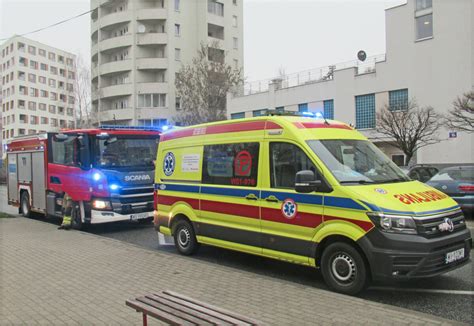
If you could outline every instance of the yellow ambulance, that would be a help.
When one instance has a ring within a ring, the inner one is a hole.
[[[350,126],[337,121],[285,115],[271,116],[215,122],[170,131],[161,135],[156,161],[155,190],[155,227],[162,238],[172,238],[180,254],[190,255],[196,252],[200,244],[216,246],[299,264],[320,268],[325,281],[332,290],[347,294],[359,293],[373,279],[407,279],[435,276],[468,264],[472,240],[462,212],[456,202],[443,193],[420,182],[411,180],[374,145]]]

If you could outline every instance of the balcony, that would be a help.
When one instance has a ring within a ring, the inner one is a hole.
[[[118,120],[132,120],[134,117],[134,110],[131,108],[126,108],[122,109],[104,110],[103,110],[99,113],[101,122],[103,123],[108,122],[112,122]]]
[[[160,93],[168,93],[169,89],[168,84],[167,82],[145,82],[141,83],[137,83],[136,85],[137,93],[139,94]]]
[[[167,33],[139,33],[141,34],[137,34],[137,45],[150,45],[163,44],[167,44],[168,42]]]
[[[109,14],[105,16],[98,20],[99,24],[100,24],[100,28],[103,28],[111,25],[118,24],[130,21],[131,19],[131,11],[126,10],[128,11],[123,11]]]
[[[103,64],[102,63],[99,67],[99,74],[104,75],[119,72],[129,71],[132,70],[132,60],[128,59],[127,60],[115,61],[110,62]]]
[[[143,8],[145,9],[140,9],[137,11],[137,15],[136,19],[139,20],[149,20],[162,19],[162,20],[167,18],[167,9],[163,8]]]
[[[101,97],[102,99],[120,96],[128,95],[132,94],[132,86],[131,82],[126,84],[121,84],[108,86],[101,89]]]
[[[107,39],[104,40],[99,43],[99,48],[100,52],[115,48],[126,47],[131,46],[133,42],[132,35],[130,34],[126,34],[128,35],[119,36]]]
[[[166,58],[140,58],[136,60],[137,68],[139,70],[150,70],[167,69],[168,67],[168,59]]]

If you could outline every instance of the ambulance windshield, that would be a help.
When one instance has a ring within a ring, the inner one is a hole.
[[[370,142],[365,140],[311,140],[307,142],[314,152],[319,157],[340,183],[355,184],[372,184],[410,181],[410,179],[387,157],[374,145]]]

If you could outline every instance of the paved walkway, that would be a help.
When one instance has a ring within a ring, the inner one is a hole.
[[[142,317],[130,308],[125,306],[125,299],[149,292],[170,289],[191,297],[241,313],[271,325],[360,324],[448,324],[452,322],[424,314],[334,293],[211,263],[166,253],[161,253],[137,247],[126,243],[81,232],[57,230],[54,224],[20,218],[0,219],[0,324],[50,325],[81,324],[139,325]]]

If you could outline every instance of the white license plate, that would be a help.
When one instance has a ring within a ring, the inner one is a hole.
[[[131,220],[133,221],[141,219],[144,219],[148,217],[148,213],[140,213],[138,214],[132,214],[130,217]]]
[[[447,264],[463,259],[465,256],[465,249],[463,248],[450,252],[446,253],[445,259],[445,263]]]

